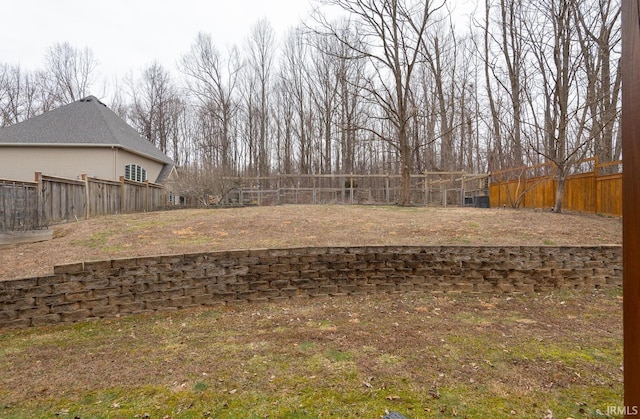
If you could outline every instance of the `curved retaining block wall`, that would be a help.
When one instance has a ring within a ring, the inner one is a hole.
[[[295,298],[386,293],[431,292],[525,293],[564,289],[617,287],[622,285],[622,248],[617,246],[552,247],[542,246],[488,247],[464,246],[434,246],[418,247],[385,246],[381,247],[329,247],[231,251],[99,261],[56,266],[51,276],[0,281],[0,328],[27,327],[179,308],[233,304],[242,302],[277,301]]]

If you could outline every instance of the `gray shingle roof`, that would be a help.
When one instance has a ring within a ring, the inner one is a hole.
[[[174,162],[151,143],[143,138],[139,133],[105,105],[92,95],[80,100],[50,111],[8,127],[0,129],[0,145],[57,145],[118,146],[129,151],[140,154],[172,166]]]

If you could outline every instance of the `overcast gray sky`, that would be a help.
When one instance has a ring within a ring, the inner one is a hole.
[[[309,18],[314,0],[67,0],[5,0],[0,10],[0,63],[19,64],[23,70],[31,71],[43,67],[46,52],[55,43],[69,42],[75,49],[90,47],[98,64],[94,80],[120,80],[130,72],[137,73],[156,60],[172,71],[182,56],[188,52],[199,31],[210,33],[216,45],[222,50],[235,44],[240,47],[250,34],[251,28],[261,19],[267,19],[274,29],[277,39],[282,39],[286,32]],[[449,10],[466,13],[472,10],[477,0],[447,0]],[[324,14],[336,16],[342,12],[324,8]]]
[[[156,59],[170,69],[187,52],[199,31],[210,33],[218,47],[222,49],[234,44],[241,45],[249,35],[251,26],[264,17],[271,23],[278,39],[289,29],[306,19],[311,6],[310,0],[110,0],[106,1],[84,0],[10,0],[3,3],[1,10],[0,37],[0,63],[20,64],[23,69],[31,70],[41,67],[48,47],[58,42],[68,42],[75,48],[89,47],[99,63],[98,71],[107,77],[115,76],[121,77],[131,70],[136,72]]]

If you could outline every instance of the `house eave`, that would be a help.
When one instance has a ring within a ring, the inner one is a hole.
[[[56,148],[100,148],[119,149],[160,163],[166,165],[174,165],[173,161],[166,161],[155,157],[121,145],[119,144],[103,144],[81,143],[0,143],[0,147],[33,147]]]

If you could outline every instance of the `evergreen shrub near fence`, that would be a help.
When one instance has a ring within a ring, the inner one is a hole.
[[[0,179],[0,231],[23,231],[47,227],[52,224],[104,215],[153,211],[166,207],[166,192],[164,186],[147,182],[143,183],[127,180],[121,177],[119,181],[113,181],[89,177],[83,174],[79,180],[55,177],[36,173],[34,182],[22,182]]]
[[[589,289],[622,286],[622,246],[584,246],[574,247],[518,246],[501,247],[477,246],[371,246],[366,247],[333,247],[245,250],[147,257],[78,263],[54,267],[54,275],[49,276],[0,281],[0,328],[18,328],[183,308],[217,306],[256,302],[277,302],[282,300],[390,293],[527,293],[566,289]]]

